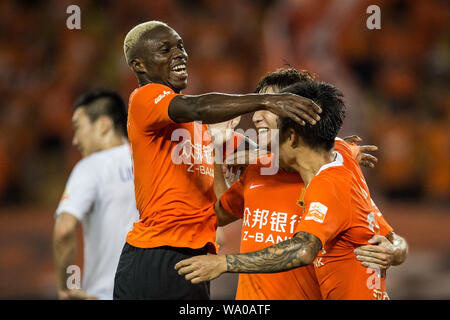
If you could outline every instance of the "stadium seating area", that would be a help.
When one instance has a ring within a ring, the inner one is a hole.
[[[380,145],[380,161],[376,174],[371,174],[371,187],[391,199],[430,200],[444,203],[450,196],[449,121],[449,91],[445,90],[449,80],[448,9],[444,1],[375,1],[380,5],[382,14],[382,30],[368,30],[365,26],[369,1],[348,1],[345,6],[339,1],[227,1],[226,11],[220,1],[136,1],[137,5],[131,6],[121,1],[78,1],[82,15],[81,30],[68,30],[65,25],[67,1],[23,1],[3,1],[0,5],[0,32],[2,40],[0,54],[0,93],[3,98],[2,107],[0,146],[0,200],[3,205],[32,204],[55,205],[70,169],[79,158],[77,151],[71,147],[71,104],[78,94],[91,87],[106,87],[119,90],[125,100],[137,83],[123,59],[122,42],[126,31],[136,23],[152,19],[164,20],[176,29],[183,38],[190,57],[189,69],[190,79],[187,93],[201,93],[211,91],[237,93],[253,91],[257,81],[265,73],[286,63],[310,70],[323,80],[334,83],[344,91],[350,104],[344,133],[357,133],[370,143]],[[250,126],[249,120],[241,126]]]

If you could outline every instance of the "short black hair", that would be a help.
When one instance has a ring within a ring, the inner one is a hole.
[[[307,123],[303,126],[295,122],[289,118],[280,118],[279,123],[281,136],[282,138],[289,128],[293,128],[298,135],[304,140],[307,145],[314,149],[322,149],[329,150],[333,148],[335,139],[342,125],[345,115],[345,105],[342,92],[332,85],[324,82],[312,81],[309,82],[297,83],[286,88],[282,92],[295,94],[313,100],[322,108],[321,119],[314,125]]]
[[[306,70],[299,70],[294,67],[290,66],[287,68],[279,68],[272,72],[266,74],[259,82],[255,91],[255,93],[259,93],[263,88],[271,86],[276,86],[281,90],[295,83],[299,82],[303,82],[314,81],[314,77]]]
[[[126,137],[127,133],[126,125],[127,121],[127,110],[124,101],[117,92],[105,89],[93,89],[83,94],[77,98],[73,106],[73,111],[81,107],[84,107],[91,122],[95,122],[100,116],[105,115],[111,118],[113,122],[115,130]],[[92,103],[100,99],[104,100],[104,103],[94,104]]]

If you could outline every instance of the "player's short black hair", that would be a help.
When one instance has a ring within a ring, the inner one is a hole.
[[[264,88],[271,86],[275,86],[281,90],[295,83],[300,82],[314,81],[314,77],[306,70],[299,70],[294,67],[290,66],[287,68],[280,68],[272,72],[266,74],[259,82],[255,91],[255,93],[259,93]]]
[[[289,118],[279,118],[280,135],[282,138],[289,128],[293,128],[298,135],[304,140],[307,145],[314,149],[322,149],[329,150],[333,148],[335,139],[342,125],[345,115],[345,105],[342,92],[332,85],[324,82],[312,81],[308,82],[297,83],[288,87],[280,92],[290,93],[305,97],[310,99],[317,103],[322,109],[322,113],[320,113],[320,120],[314,125],[307,123],[303,126],[295,122]]]
[[[117,92],[105,89],[93,89],[83,94],[77,98],[73,106],[73,111],[81,107],[84,107],[91,122],[95,122],[100,116],[105,115],[110,117],[113,122],[115,130],[119,133],[127,136],[126,124],[127,122],[127,110],[124,101]],[[103,103],[94,104],[93,102],[101,99],[105,102]]]

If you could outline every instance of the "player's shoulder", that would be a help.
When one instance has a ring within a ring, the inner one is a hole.
[[[90,156],[84,158],[77,162],[73,168],[71,174],[71,179],[94,179],[97,175],[99,168],[98,162],[97,162],[93,156],[94,155],[90,155]]]
[[[103,166],[107,163],[114,162],[121,158],[130,158],[131,156],[129,143],[126,143],[121,145],[110,148],[109,149],[97,152],[86,158],[90,163],[94,166],[102,165]]]
[[[74,170],[79,172],[94,171],[97,169],[99,163],[99,159],[98,152],[96,152],[82,159],[75,165]]]
[[[316,175],[311,181],[308,187],[310,189],[315,189],[319,191],[319,192],[323,192],[323,190],[332,191],[339,194],[348,192],[351,186],[353,177],[353,173],[348,169],[344,165],[344,160],[342,154],[336,151],[336,160],[326,165],[322,166]]]
[[[123,158],[127,159],[131,157],[128,143],[118,146],[105,150],[94,153],[80,160],[76,165],[74,169],[76,168],[81,171],[93,171],[97,172],[101,171],[105,168],[111,163],[116,163],[117,159]]]
[[[337,137],[335,140],[334,150],[339,152],[345,157],[352,157],[352,149],[350,144],[346,142],[342,139]]]
[[[152,100],[156,104],[160,100],[166,95],[172,94],[175,92],[171,88],[165,85],[156,83],[150,83],[135,89],[130,96],[130,105],[133,105],[133,103],[138,102],[143,99],[147,100],[148,99]]]

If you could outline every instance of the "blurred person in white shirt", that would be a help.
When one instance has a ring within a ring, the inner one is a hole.
[[[54,255],[57,277],[58,299],[112,299],[115,272],[127,233],[138,218],[135,200],[131,153],[127,138],[126,129],[127,114],[124,102],[118,94],[112,91],[97,89],[86,93],[78,98],[74,105],[72,121],[74,132],[73,143],[80,151],[83,157],[73,169],[56,212],[56,219],[53,237]],[[81,288],[73,287],[70,278],[76,254],[76,234],[80,224],[82,225],[84,249],[84,264]]]

